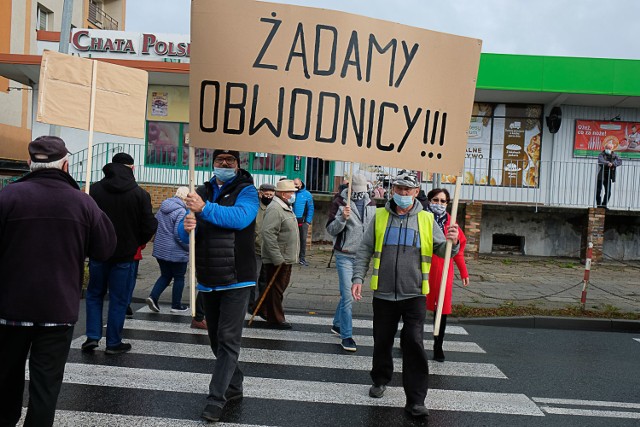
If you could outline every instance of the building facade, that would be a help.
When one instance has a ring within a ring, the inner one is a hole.
[[[64,0],[0,0],[0,54],[36,55],[39,51],[39,43],[53,32],[57,47],[61,25]],[[20,83],[0,76],[0,169],[22,169],[26,155],[26,145],[31,139],[33,127],[32,114],[33,106],[32,85]],[[72,28],[124,30],[125,22],[126,0],[73,0],[72,21]]]

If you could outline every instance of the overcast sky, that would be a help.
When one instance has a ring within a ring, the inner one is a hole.
[[[349,12],[437,31],[483,39],[483,52],[518,54],[640,59],[640,0],[287,0],[274,2],[325,8]],[[126,31],[189,34],[191,0],[128,0],[127,5]]]

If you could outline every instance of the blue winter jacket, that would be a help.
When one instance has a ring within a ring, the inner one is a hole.
[[[188,245],[180,240],[178,231],[178,227],[187,212],[184,202],[179,197],[173,197],[163,201],[156,215],[158,222],[158,226],[154,243],[153,252],[153,256],[164,261],[177,262],[188,262]]]
[[[301,189],[296,192],[296,199],[293,206],[293,211],[297,219],[298,218],[303,218],[304,222],[311,223],[313,218],[314,212],[314,205],[313,198],[311,194],[305,187],[303,182]]]

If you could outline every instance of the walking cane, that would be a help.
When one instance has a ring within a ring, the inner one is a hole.
[[[282,264],[277,267],[277,268],[274,274],[265,290],[256,307],[248,323],[248,326],[252,326],[251,325],[256,314],[259,310],[265,298],[273,284],[283,264]]]
[[[329,261],[328,260],[327,268],[331,268],[331,265],[332,259],[334,255],[334,251],[332,248],[332,250]]]

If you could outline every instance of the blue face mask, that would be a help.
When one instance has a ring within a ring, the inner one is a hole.
[[[216,178],[225,183],[231,180],[236,176],[236,172],[235,168],[226,168],[214,167],[214,174]]]
[[[292,196],[286,201],[290,204],[288,205],[293,205],[296,199],[296,194],[292,194]]]
[[[442,216],[446,211],[446,205],[433,203],[429,205],[429,207],[431,211],[439,216]]]
[[[393,194],[393,199],[398,206],[402,209],[405,209],[413,205],[413,197],[411,196],[403,196],[396,193]]]

